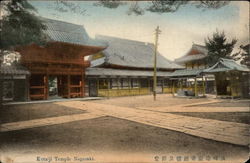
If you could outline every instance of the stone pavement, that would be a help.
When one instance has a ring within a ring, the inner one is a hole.
[[[248,146],[249,144],[250,132],[249,134],[250,125],[246,124],[208,119],[187,116],[177,115],[169,113],[163,113],[157,112],[150,110],[143,110],[131,108],[102,104],[93,103],[89,102],[75,102],[73,103],[69,102],[67,103],[60,103],[59,105],[69,106],[74,107],[80,109],[85,109],[91,112],[100,111],[107,115],[140,123],[153,126],[172,130],[181,132],[203,138],[240,145]],[[178,110],[177,106],[174,106],[176,110]]]
[[[63,116],[50,118],[40,119],[3,124],[1,126],[1,132],[3,132],[28,128],[37,127],[70,122],[100,117],[101,116],[111,116],[144,124],[153,126],[172,130],[181,132],[199,137],[205,138],[218,141],[230,143],[238,145],[242,145],[246,146],[249,145],[249,133],[250,125],[246,124],[231,122],[222,121],[209,119],[205,119],[194,117],[171,114],[172,113],[164,113],[157,111],[153,108],[150,110],[132,108],[115,106],[114,105],[100,104],[91,102],[79,101],[69,101],[65,102],[59,102],[55,104],[86,110],[88,111],[88,113],[73,115]],[[183,105],[174,106],[175,110],[183,109]]]
[[[147,107],[137,107],[137,109],[153,111],[162,112],[205,112],[203,113],[208,112],[250,112],[250,108],[248,107],[195,107],[177,106],[173,106],[169,107],[153,107],[155,108]],[[178,109],[175,108],[179,107],[178,108]]]
[[[47,103],[58,102],[73,101],[85,101],[96,100],[105,99],[102,97],[84,97],[82,98],[71,98],[67,99],[63,98],[53,99],[44,100],[32,101],[16,102],[11,102],[3,103],[3,105],[15,105],[30,104],[34,104]]]
[[[92,113],[84,113],[82,114],[76,114],[63,116],[47,118],[37,119],[25,121],[16,122],[6,123],[1,125],[0,128],[0,132],[4,132],[18,130],[31,128],[38,127],[53,125],[65,123],[77,121],[83,120],[96,118],[104,115],[100,114]]]

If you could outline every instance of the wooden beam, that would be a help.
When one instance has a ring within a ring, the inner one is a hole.
[[[67,91],[68,95],[67,93],[67,98],[70,98],[70,75],[67,75],[67,85],[68,93]]]
[[[97,96],[99,96],[99,78],[97,78]]]
[[[182,91],[183,89],[183,79],[180,79],[180,83],[181,87],[180,85]]]
[[[216,95],[216,99],[218,95],[217,90],[217,80],[216,82],[217,78],[216,80],[217,76],[215,73],[214,78],[215,78],[214,83],[214,90]]]
[[[197,88],[197,78],[195,76],[195,97],[199,96],[198,95]]]
[[[110,87],[111,83],[110,82],[110,78],[107,78],[108,86],[108,99],[110,95],[109,92],[110,94]]]
[[[80,83],[81,87],[81,97],[84,97],[84,86],[85,88],[84,74],[83,70],[82,68],[81,75],[81,79]]]
[[[49,82],[48,78],[49,78],[48,74],[46,74],[46,80],[45,87],[46,91],[45,98],[47,100],[49,96]]]
[[[172,80],[172,95],[174,96],[175,91],[174,80]]]
[[[30,99],[30,76],[26,75],[26,86],[25,90],[26,94],[26,100],[29,101]]]
[[[203,96],[205,96],[205,85],[204,76],[202,76],[202,80],[203,88]]]

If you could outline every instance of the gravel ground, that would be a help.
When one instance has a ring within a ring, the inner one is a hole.
[[[224,100],[221,102],[217,102],[208,104],[194,105],[188,106],[191,107],[249,107],[249,111],[250,109],[250,100]]]
[[[4,107],[0,109],[0,123],[5,123],[21,121],[36,119],[41,118],[55,117],[59,116],[75,114],[85,113],[86,111],[78,109],[62,106],[56,104],[50,103],[42,103],[40,104],[32,104],[16,105],[12,105],[4,106]]]
[[[250,113],[248,112],[171,112],[172,114],[176,114],[180,115],[196,117],[200,118],[211,119],[219,120],[224,121],[234,122],[241,123],[250,124]]]
[[[158,155],[163,154],[169,155],[170,153],[174,154],[199,155],[206,155],[224,157],[229,160],[235,157],[243,158],[248,156],[248,148],[214,141],[201,138],[174,131],[163,129],[121,119],[110,117],[102,117],[94,119],[81,121],[57,125],[42,127],[2,133],[1,132],[0,139],[5,141],[0,142],[1,149],[5,152],[18,151],[19,154],[23,154],[30,153],[28,154],[41,153],[42,151],[51,152],[65,152],[69,151],[74,152],[94,151],[112,152],[112,151],[124,153],[144,152]]]
[[[190,104],[196,102],[207,102],[211,100],[212,99],[204,98],[193,98],[173,97],[172,95],[168,94],[157,94],[156,101],[153,100],[153,95],[134,96],[122,97],[117,97],[104,100],[96,100],[91,102],[106,104],[118,106],[129,107],[135,108],[138,107],[159,107],[172,106],[184,104]]]

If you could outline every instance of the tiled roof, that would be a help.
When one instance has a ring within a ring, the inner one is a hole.
[[[47,28],[46,27],[45,32],[51,41],[56,41],[74,44],[80,45],[97,46],[106,46],[102,43],[104,42],[99,42],[95,40],[90,38],[87,33],[83,25],[79,25],[61,21],[57,20],[50,19],[46,18],[40,18],[44,23],[44,24]]]
[[[103,68],[87,68],[86,71],[86,75],[89,76],[122,76],[139,77],[152,77],[153,75],[153,71],[148,71],[142,70],[144,71],[136,70],[127,70],[121,69]],[[160,77],[166,77],[170,75],[172,73],[170,72],[157,71],[157,76]]]
[[[0,74],[7,75],[29,75],[30,73],[26,68],[18,64],[17,66],[16,64],[8,65],[2,64],[0,68]]]
[[[154,52],[154,45],[150,43],[148,43],[118,38],[106,36],[101,36],[99,35],[95,37],[99,40],[105,41],[108,43],[108,47],[103,52],[105,56],[105,61],[103,64],[113,65],[117,65],[126,67],[143,68],[153,68]],[[164,69],[182,69],[183,67],[178,65],[162,56],[160,53],[157,53],[157,68]]]
[[[184,63],[192,61],[200,60],[206,57],[208,52],[208,51],[205,46],[200,45],[196,44],[193,44],[191,49],[183,56],[174,60],[176,61],[174,62],[179,63]],[[199,52],[200,53],[196,54],[190,55],[190,54],[192,50],[195,50]]]
[[[235,61],[231,59],[220,58],[220,60],[213,66],[209,68],[204,70],[204,72],[210,73],[217,72],[231,71],[233,70],[235,71],[250,72],[250,70],[247,66],[239,64]]]
[[[182,69],[184,70],[177,70],[169,75],[171,77],[186,77],[191,76],[189,77],[193,76],[191,77],[198,76],[202,73],[203,69],[189,69],[191,70],[187,69]]]

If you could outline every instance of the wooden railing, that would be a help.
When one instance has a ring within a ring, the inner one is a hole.
[[[130,96],[141,95],[150,94],[149,88],[128,88],[126,89],[98,89],[98,96],[110,97],[123,96]]]

